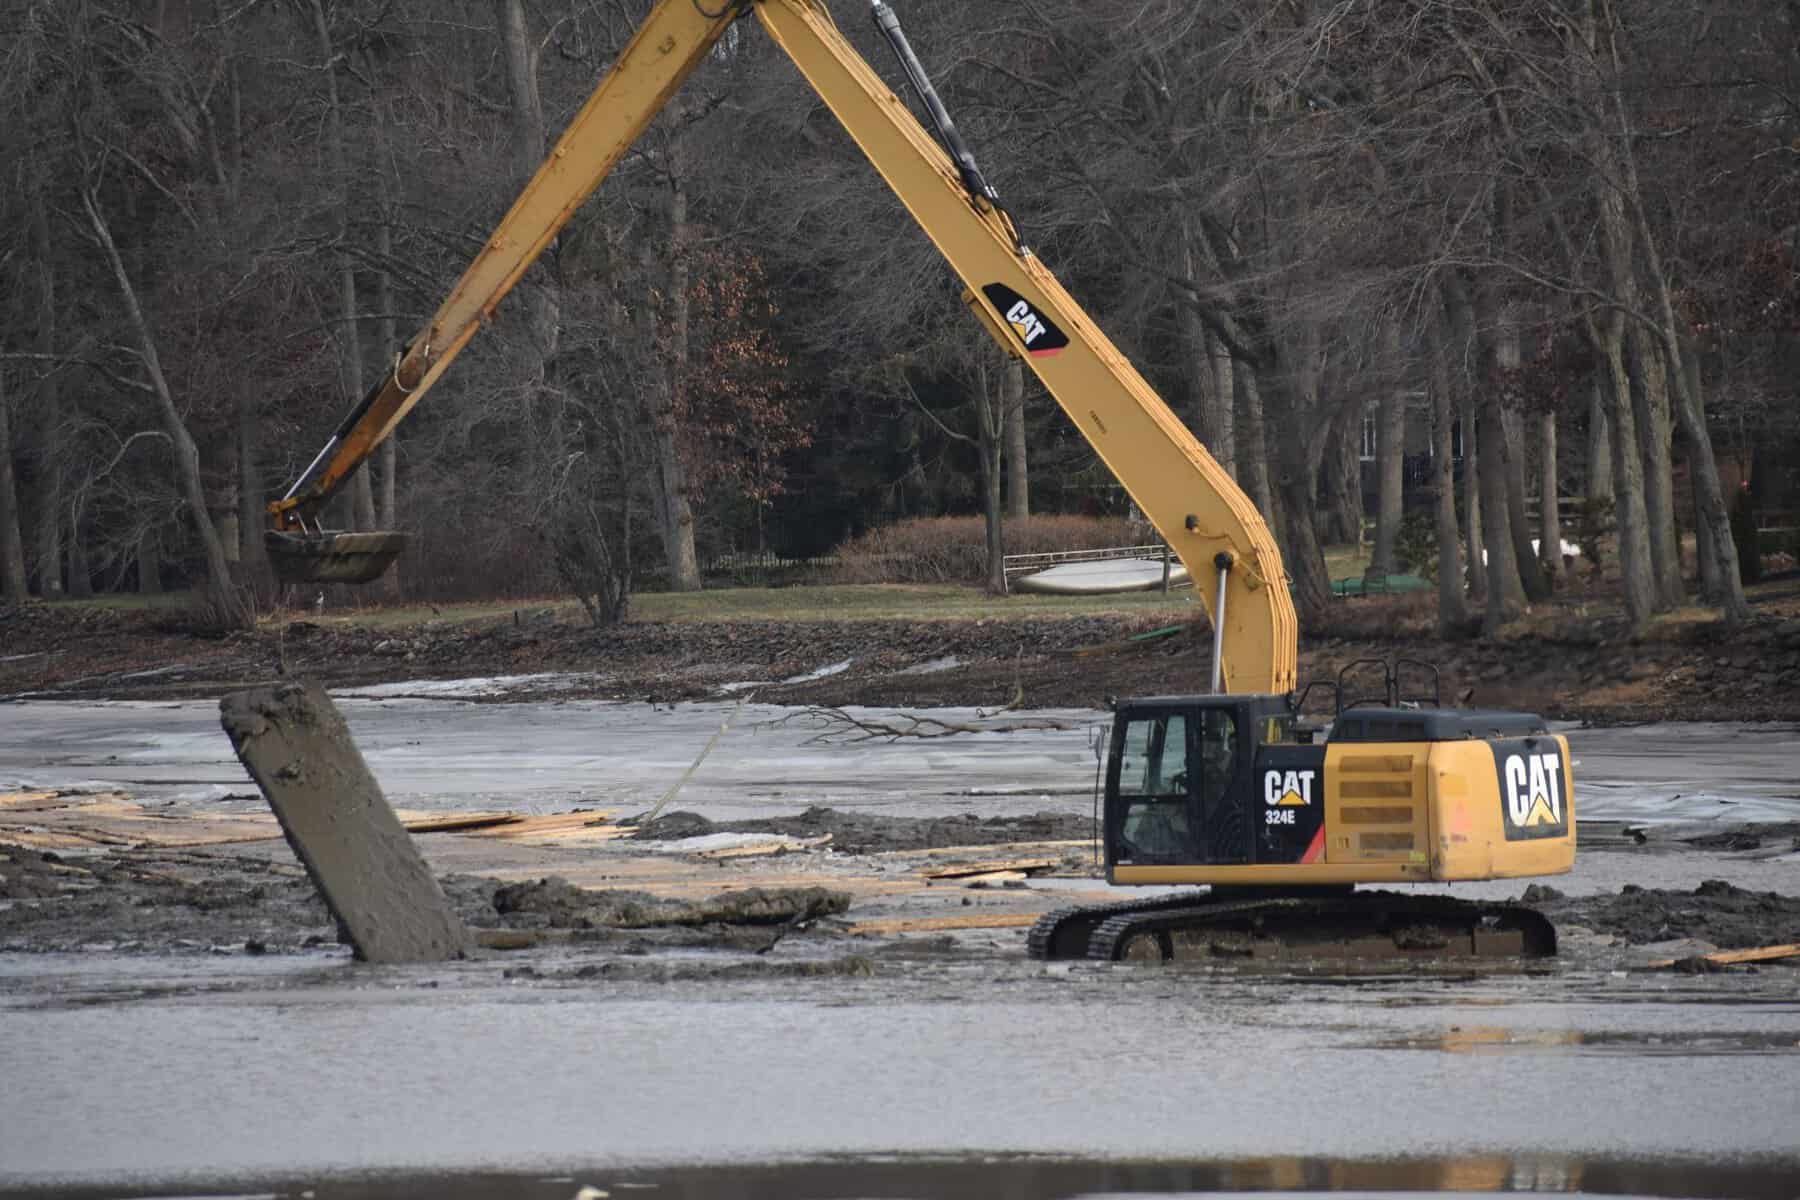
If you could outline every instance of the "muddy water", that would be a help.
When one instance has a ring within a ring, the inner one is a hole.
[[[394,803],[419,808],[510,808],[540,812],[582,803],[641,809],[659,801],[725,724],[729,728],[678,793],[679,806],[721,820],[789,813],[813,804],[917,816],[974,810],[985,816],[1088,810],[1095,774],[1095,743],[1108,715],[1087,710],[1047,712],[1067,728],[917,741],[818,744],[818,729],[795,721],[794,710],[746,704],[651,705],[601,702],[476,704],[453,699],[343,698],[339,704],[378,779]],[[1800,818],[1800,730],[1791,725],[1690,724],[1571,731],[1583,816],[1636,821],[1774,821]],[[205,799],[254,792],[218,726],[216,706],[208,703],[25,703],[0,712],[0,786],[117,786],[140,796]],[[950,719],[971,714],[965,710],[936,710]]]
[[[616,1172],[648,1164],[703,1166],[875,1156],[1055,1155],[1104,1160],[1381,1159],[1762,1163],[1792,1184],[1799,1182],[1800,1007],[1790,969],[1727,990],[1714,980],[1560,973],[1485,979],[1317,981],[991,959],[879,961],[872,979],[662,984],[506,978],[502,963],[343,972],[329,959],[120,962],[41,956],[0,962],[0,1187],[85,1182],[118,1186],[341,1176],[374,1170],[507,1173]]]
[[[0,955],[0,1191],[294,1187],[320,1195],[572,1195],[580,1184],[656,1183],[661,1194],[696,1197],[870,1195],[1064,1196],[1340,1187],[1375,1194],[1481,1187],[1729,1197],[1800,1196],[1800,973],[1786,967],[1727,978],[1569,970],[1488,978],[1308,980],[1029,962],[997,935],[986,951],[875,957],[870,978],[648,981],[578,978],[579,960],[532,959],[539,976],[509,975],[505,959],[426,969],[352,969],[340,953],[250,958]],[[900,813],[1086,811],[1099,713],[1066,713],[1070,729],[916,745],[819,746],[769,708],[592,704],[484,706],[442,699],[344,701],[353,732],[394,800],[417,807],[552,809],[574,803],[646,806],[661,797],[727,717],[734,723],[678,799],[713,818],[757,817],[819,804]],[[118,786],[138,796],[261,806],[235,761],[209,704],[15,704],[0,710],[0,786]],[[1587,816],[1639,820],[1794,819],[1800,743],[1793,727],[1675,726],[1574,733]],[[1695,864],[1657,857],[1587,854],[1579,868],[1603,891]],[[1737,864],[1745,885],[1795,892],[1792,863]]]

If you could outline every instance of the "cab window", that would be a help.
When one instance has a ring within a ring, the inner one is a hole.
[[[1161,796],[1186,793],[1187,745],[1185,714],[1176,713],[1153,718],[1132,720],[1124,734],[1118,789],[1121,796]]]

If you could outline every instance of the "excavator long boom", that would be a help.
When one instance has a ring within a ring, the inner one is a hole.
[[[298,483],[270,508],[276,529],[305,531],[323,501],[400,421],[738,15],[753,10],[967,286],[964,299],[1003,348],[1029,365],[1192,574],[1216,626],[1215,684],[1229,691],[1284,694],[1295,689],[1297,624],[1278,548],[1255,506],[1044,266],[1020,244],[1013,224],[952,134],[953,158],[837,30],[823,0],[750,0],[709,13],[698,0],[660,0],[427,328],[405,350],[391,375],[365,398]],[[916,68],[884,2],[873,0],[873,8],[912,75]],[[935,119],[944,115],[926,83],[921,89]]]

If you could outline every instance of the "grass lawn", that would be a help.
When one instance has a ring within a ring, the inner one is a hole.
[[[696,593],[641,593],[632,598],[632,619],[662,621],[978,620],[1040,615],[1127,614],[1179,622],[1197,615],[1201,606],[1193,588],[1178,589],[1165,596],[1157,590],[1100,596],[1062,596],[1022,593],[995,598],[972,586],[952,584],[826,585],[774,588],[715,588]],[[574,623],[587,619],[577,602],[562,596],[541,597],[483,602],[415,603],[390,606],[373,601],[314,611],[308,606],[265,615],[264,620],[299,619],[380,627],[443,621],[511,620],[513,612],[553,609],[559,621]],[[178,607],[192,599],[187,592],[172,592],[156,596],[110,595],[87,600],[57,602],[115,609]],[[1368,548],[1347,545],[1327,548],[1326,561],[1330,578],[1360,577],[1368,559]]]

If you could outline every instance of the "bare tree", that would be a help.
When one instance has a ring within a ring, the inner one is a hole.
[[[10,420],[11,396],[6,386],[5,371],[0,367],[0,593],[17,601],[26,597],[28,593],[17,489],[13,461],[13,443]]]

